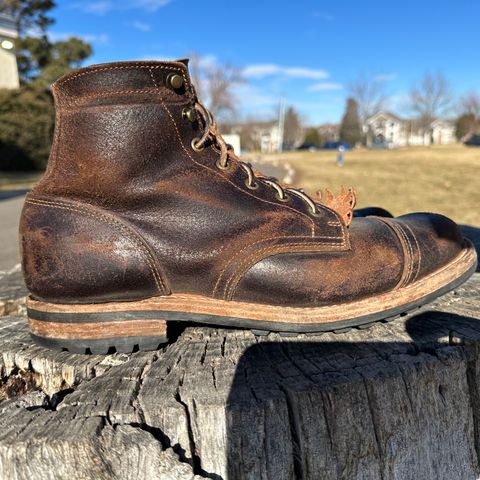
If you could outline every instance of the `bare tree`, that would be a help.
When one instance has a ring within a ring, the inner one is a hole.
[[[364,123],[366,119],[384,109],[388,100],[388,95],[385,88],[385,82],[372,76],[361,74],[353,81],[349,85],[350,96],[356,101],[361,122]]]
[[[215,116],[216,118],[221,120],[233,116],[237,113],[236,100],[233,90],[234,85],[241,83],[244,81],[241,75],[241,70],[229,64],[221,65],[210,59],[204,59],[195,53],[190,55],[190,71],[200,99],[205,103]]]
[[[302,123],[299,113],[291,106],[286,109],[284,124],[284,138],[283,136],[284,143],[287,147],[291,148],[302,139],[303,131],[302,127]]]
[[[472,91],[462,96],[461,95],[458,105],[458,110],[460,115],[473,115],[476,119],[480,118],[480,96],[476,92]]]
[[[427,71],[423,77],[412,86],[409,94],[411,109],[416,113],[419,123],[422,128],[426,128],[432,121],[445,115],[451,107],[452,101],[452,94],[450,85],[448,81],[442,73],[433,74]]]

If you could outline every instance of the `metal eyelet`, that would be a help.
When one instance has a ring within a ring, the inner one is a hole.
[[[177,73],[169,73],[167,77],[166,82],[167,86],[173,90],[177,90],[184,86],[184,78],[180,75]]]
[[[201,139],[197,138],[194,138],[191,143],[191,146],[193,150],[197,152],[201,152],[203,151],[205,147],[204,146],[200,147],[197,146],[197,142]]]
[[[276,193],[275,197],[278,201],[286,203],[286,202],[290,201],[291,197],[287,194],[286,194],[282,197],[280,197],[278,193]]]
[[[216,162],[217,169],[218,168],[222,170],[227,171],[231,169],[232,168],[232,164],[229,162],[228,161],[226,165],[222,165],[218,159]]]
[[[196,121],[197,117],[196,112],[194,109],[185,107],[182,111],[182,118],[183,118],[191,122],[192,123]]]
[[[253,183],[251,184],[246,178],[245,183],[246,187],[250,190],[256,190],[260,187],[259,186],[258,182]]]
[[[319,210],[314,210],[316,211],[311,210],[310,213],[312,216],[316,217],[320,217],[322,216],[322,212]]]

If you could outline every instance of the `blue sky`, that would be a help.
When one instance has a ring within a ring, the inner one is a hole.
[[[410,85],[427,70],[444,72],[458,95],[480,87],[480,63],[478,57],[480,2],[473,0],[442,1],[438,0],[367,1],[353,0],[298,0],[294,2],[251,0],[236,1],[146,0],[59,0],[54,13],[57,22],[51,29],[53,39],[74,35],[83,37],[92,43],[95,53],[88,63],[124,60],[182,58],[195,51],[206,62],[230,63],[243,69],[247,82],[235,89],[242,114],[266,118],[274,116],[282,96],[299,110],[307,123],[338,122],[342,114],[350,82],[361,74],[375,76],[382,80],[391,96],[391,109],[401,114],[408,115],[406,96]]]

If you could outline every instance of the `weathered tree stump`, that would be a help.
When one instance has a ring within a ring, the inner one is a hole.
[[[6,315],[0,318],[0,479],[176,479],[398,479],[476,479],[480,473],[480,272],[456,291],[419,310],[394,321],[339,335],[284,337],[277,335],[256,337],[248,331],[187,327],[172,344],[157,352],[100,356],[83,356],[51,351],[34,345],[29,338],[21,299],[25,294],[16,271],[0,278],[0,307]],[[479,230],[466,229],[466,233],[480,242]]]

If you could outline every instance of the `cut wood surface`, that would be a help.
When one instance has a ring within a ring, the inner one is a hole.
[[[24,292],[18,270],[0,277],[0,479],[200,479],[398,479],[447,480],[477,479],[480,474],[480,272],[457,290],[420,309],[394,321],[346,333],[291,337],[273,334],[256,338],[251,332],[191,326],[173,333],[174,341],[158,352],[88,356],[57,352],[34,345],[29,337],[24,312]],[[480,246],[480,230],[466,227],[465,232]]]

